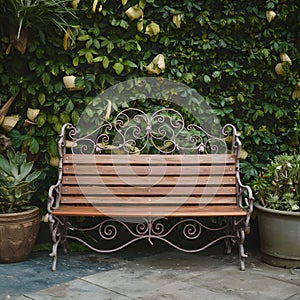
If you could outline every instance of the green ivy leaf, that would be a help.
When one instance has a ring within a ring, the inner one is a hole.
[[[31,138],[29,150],[31,152],[29,153],[36,154],[39,152],[39,144],[36,138]]]
[[[78,41],[86,41],[90,39],[91,39],[93,38],[89,35],[87,34],[85,35],[84,35],[77,37]]]
[[[36,95],[36,88],[34,83],[32,84],[30,84],[27,89],[28,93],[32,95]]]
[[[61,92],[62,91],[64,87],[62,82],[59,82],[55,84],[54,89],[55,93],[57,93],[57,94]]]
[[[282,118],[285,114],[284,110],[280,109],[276,111],[275,115],[276,119],[278,119]]]
[[[74,104],[71,99],[68,101],[68,103],[66,107],[66,112],[70,113],[74,108]]]
[[[120,75],[124,69],[124,65],[118,62],[113,65],[113,69],[115,70],[116,74]]]
[[[123,65],[134,68],[135,68],[139,67],[133,62],[129,60],[125,60],[123,63]]]
[[[58,156],[58,150],[57,143],[56,139],[52,139],[54,138],[50,139],[49,138],[47,145],[47,149],[49,153],[52,157],[54,157]]]
[[[55,76],[57,76],[59,73],[59,66],[57,65],[53,65],[55,66],[52,66],[51,70],[51,74]]]
[[[107,50],[108,54],[112,52],[111,51],[114,49],[114,45],[113,42],[110,41],[107,45]]]
[[[107,69],[109,65],[109,59],[106,55],[105,57],[104,55],[102,63],[104,69]]]
[[[209,83],[211,83],[211,79],[209,75],[204,75],[204,82],[208,84]]]
[[[49,85],[51,77],[49,73],[43,73],[41,79],[43,83],[44,86],[47,87]]]
[[[22,134],[17,130],[13,130],[9,132],[9,137],[11,138],[13,147],[18,148],[22,145],[23,141],[27,138],[27,136]]]
[[[46,100],[46,95],[43,93],[39,93],[38,98],[38,102],[39,100],[40,105],[44,105],[44,104]]]
[[[79,65],[79,57],[75,57],[73,60],[73,64],[75,67]]]
[[[126,21],[122,19],[120,22],[119,26],[124,29],[127,29],[129,25],[127,21],[126,23]]]
[[[78,112],[77,111],[73,111],[71,115],[72,123],[75,125],[77,125],[80,119],[80,116]]]
[[[86,52],[85,55],[85,57],[87,61],[89,64],[93,62],[93,56],[92,52]]]

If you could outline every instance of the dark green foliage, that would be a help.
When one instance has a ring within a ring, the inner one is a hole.
[[[299,57],[300,5],[297,0],[260,0],[253,2],[242,0],[168,1],[158,0],[127,1],[124,7],[121,1],[111,1],[99,0],[94,13],[92,9],[93,1],[81,0],[76,11],[78,19],[72,22],[70,29],[76,42],[65,41],[65,51],[63,47],[63,32],[43,36],[35,34],[34,38],[29,35],[28,50],[22,55],[13,48],[7,56],[6,52],[10,38],[3,33],[1,37],[0,68],[0,107],[4,104],[11,95],[19,94],[10,113],[22,115],[18,125],[10,134],[14,145],[35,155],[39,155],[39,160],[49,162],[50,157],[57,156],[56,143],[57,136],[63,123],[70,122],[77,123],[83,110],[94,97],[116,83],[138,77],[150,76],[146,68],[158,54],[163,54],[165,61],[165,69],[158,75],[152,74],[184,83],[202,95],[201,99],[188,98],[186,105],[192,113],[197,111],[203,101],[212,108],[222,124],[233,123],[239,131],[244,148],[248,153],[248,157],[241,165],[241,171],[247,181],[253,180],[268,161],[278,153],[298,151],[300,130],[299,97],[292,93],[300,82],[299,73],[300,55]],[[42,109],[36,120],[37,126],[22,127],[28,107]],[[156,100],[154,104],[147,99],[132,103],[146,110],[156,109],[166,104],[164,100]],[[76,86],[85,89],[71,92],[64,87],[62,79],[66,75],[76,75]],[[281,62],[280,54],[285,53],[291,58],[292,64],[286,63],[283,76],[275,73],[275,66]],[[126,10],[135,5],[143,11],[143,19],[131,20],[126,14]],[[266,10],[276,11],[276,17],[269,23],[266,17]],[[159,25],[159,34],[156,28],[149,29],[154,23]],[[176,16],[180,14],[180,25]]]

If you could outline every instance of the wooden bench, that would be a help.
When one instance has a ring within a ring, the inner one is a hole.
[[[66,240],[71,239],[79,241],[95,251],[105,253],[119,250],[141,239],[146,239],[152,244],[155,239],[164,241],[180,250],[188,252],[199,252],[221,240],[225,240],[227,253],[231,253],[231,243],[236,241],[239,247],[240,269],[245,270],[244,240],[253,206],[253,199],[251,189],[241,183],[239,175],[239,156],[241,145],[233,125],[226,125],[223,129],[223,137],[212,137],[196,125],[189,127],[185,126],[182,116],[172,109],[165,109],[159,112],[164,118],[154,122],[153,118],[136,109],[127,109],[118,114],[113,122],[104,122],[93,139],[88,135],[76,137],[77,129],[70,124],[64,124],[59,142],[60,160],[58,174],[58,182],[49,189],[48,211],[53,242],[53,260],[52,271],[56,269],[58,244],[61,244],[66,252]],[[110,241],[126,235],[125,242],[112,248],[95,247],[74,232],[83,231],[96,232],[100,241]],[[194,248],[186,247],[171,237],[175,236],[196,244],[205,230],[218,234],[211,240]],[[71,223],[74,217],[101,217],[89,227],[79,228]],[[224,223],[216,227],[210,227],[203,221],[206,217],[224,217]],[[155,154],[142,154],[147,146],[135,147],[142,141],[150,142]],[[170,129],[174,123],[173,114],[182,124],[179,135],[177,126],[171,135]],[[114,140],[119,141],[114,145],[108,142],[112,140],[108,132],[114,127]],[[192,144],[187,148],[186,134],[193,131],[192,137],[187,140]],[[220,148],[227,149],[228,141],[230,142],[230,151],[219,153]],[[167,126],[168,131],[157,130],[156,126]],[[134,140],[128,136],[129,131],[137,133]],[[148,126],[143,126],[139,120],[142,115]],[[178,140],[184,139],[184,147],[180,148]],[[73,146],[72,152],[67,150],[68,143]],[[138,132],[124,129],[129,127],[134,127]],[[202,133],[195,138],[195,129]],[[94,139],[93,146],[84,147]],[[122,122],[117,121],[125,115]],[[140,133],[146,128],[147,132]]]

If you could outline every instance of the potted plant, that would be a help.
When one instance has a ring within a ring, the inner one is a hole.
[[[0,261],[5,263],[14,262],[25,260],[30,253],[35,243],[39,230],[41,217],[40,212],[38,207],[32,206],[31,199],[36,189],[36,182],[40,179],[41,171],[33,169],[33,162],[27,162],[27,153],[16,152],[11,148],[6,149],[6,156],[0,153]]]
[[[283,154],[275,157],[273,161],[268,165],[266,171],[255,180],[253,186],[258,202],[255,203],[256,210],[258,217],[258,222],[262,256],[263,261],[276,266],[292,268],[300,267],[300,154]]]

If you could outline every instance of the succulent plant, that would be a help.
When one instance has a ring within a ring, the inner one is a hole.
[[[34,162],[26,162],[27,155],[26,153],[16,152],[10,147],[6,152],[7,157],[1,154],[0,157],[0,213],[12,213],[24,211],[31,207],[31,199],[36,189],[36,182],[40,179],[41,171],[33,169],[34,165]]]
[[[273,209],[285,211],[300,211],[300,154],[282,154],[276,156],[272,162],[267,167],[266,171],[259,176],[253,183],[253,189],[256,193],[256,197],[264,207],[267,207]]]

